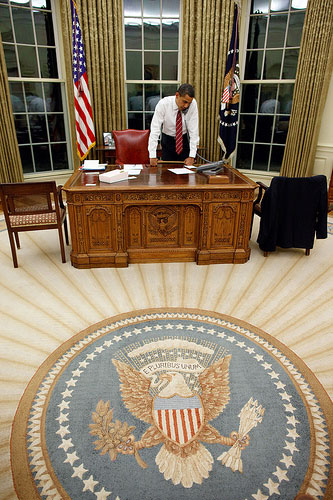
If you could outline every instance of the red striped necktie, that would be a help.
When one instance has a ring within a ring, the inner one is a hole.
[[[182,123],[182,118],[181,111],[178,110],[177,116],[176,119],[176,153],[179,154],[182,152],[183,148],[183,142]]]

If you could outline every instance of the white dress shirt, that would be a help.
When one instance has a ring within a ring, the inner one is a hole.
[[[148,147],[150,158],[156,158],[156,150],[162,127],[162,133],[175,137],[176,135],[176,118],[178,110],[178,107],[176,103],[175,96],[167,96],[159,101],[156,106],[153,118],[151,124],[151,128]],[[195,158],[198,144],[199,144],[199,134],[198,111],[197,103],[194,98],[185,112],[182,112],[183,134],[188,132],[190,149],[189,156]]]

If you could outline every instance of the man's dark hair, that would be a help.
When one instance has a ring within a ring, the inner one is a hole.
[[[177,91],[178,92],[180,96],[185,97],[183,96],[187,95],[192,98],[194,98],[194,89],[192,85],[187,83],[181,84]]]

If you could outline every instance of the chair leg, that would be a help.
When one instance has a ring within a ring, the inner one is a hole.
[[[305,251],[305,255],[308,256],[310,255],[310,249],[306,249]]]
[[[66,244],[69,245],[69,241],[68,232],[67,220],[65,216],[64,223],[64,228],[65,236]]]
[[[266,251],[264,251],[264,257],[267,257],[268,256],[268,252]]]
[[[16,244],[17,248],[20,249],[20,244],[19,237],[17,232],[14,232]]]
[[[18,268],[18,262],[17,257],[15,244],[12,232],[8,230],[8,234],[10,242],[11,249],[13,262],[14,268]],[[16,232],[15,235],[16,237]]]
[[[64,263],[66,263],[66,259],[64,243],[63,235],[62,230],[62,225],[61,223],[59,227],[58,225],[58,231],[60,243],[61,255],[63,264]]]

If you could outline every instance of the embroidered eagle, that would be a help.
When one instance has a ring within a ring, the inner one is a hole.
[[[201,484],[204,479],[208,478],[214,459],[202,442],[232,446],[238,440],[238,432],[232,432],[229,437],[222,436],[209,422],[219,416],[229,401],[230,396],[229,379],[229,366],[231,355],[228,355],[203,370],[198,376],[201,392],[193,392],[186,383],[182,373],[175,371],[167,372],[159,375],[159,390],[156,396],[152,397],[150,393],[150,388],[153,382],[131,366],[121,361],[112,359],[119,375],[122,398],[126,407],[134,416],[150,425],[139,441],[135,441],[133,434],[128,441],[125,453],[138,455],[140,449],[152,447],[164,443],[155,459],[160,471],[166,480],[170,480],[176,485],[180,483],[186,488],[190,488],[194,483]],[[240,443],[241,450],[249,444],[249,439],[247,435]],[[138,461],[142,467],[147,466],[142,460]]]

